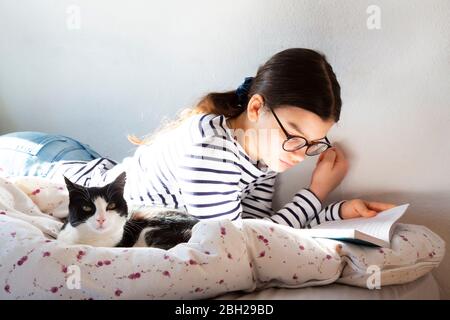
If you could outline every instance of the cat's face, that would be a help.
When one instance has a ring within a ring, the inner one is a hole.
[[[112,230],[123,229],[127,219],[128,209],[126,202],[123,196],[126,176],[125,172],[117,177],[115,181],[102,187],[86,187],[78,185],[65,178],[66,183],[69,193],[69,210],[68,223],[75,228],[80,227],[87,228],[91,231],[97,233],[104,233]]]

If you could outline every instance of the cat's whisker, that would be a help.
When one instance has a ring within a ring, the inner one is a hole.
[[[137,225],[133,223],[135,222],[131,221],[127,221],[127,224],[126,225],[131,229],[135,231],[139,231],[140,229],[141,228]]]
[[[84,190],[76,190],[72,192],[77,193],[81,196],[81,198],[87,202],[90,202],[91,201],[87,195],[85,194],[86,193],[82,191]]]
[[[117,190],[113,190],[111,194],[111,190],[110,192],[107,192],[107,198],[110,199],[115,198],[118,193],[120,195],[121,192]]]
[[[86,188],[82,190],[86,193],[86,197],[88,198],[91,198],[91,196],[89,191],[90,190]]]
[[[127,225],[125,223],[124,228],[124,230],[129,233],[133,233],[133,231],[129,229]]]

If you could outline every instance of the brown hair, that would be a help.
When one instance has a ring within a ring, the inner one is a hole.
[[[210,113],[222,115],[231,118],[236,117],[246,110],[249,98],[255,94],[260,94],[264,99],[266,105],[274,109],[284,105],[296,106],[314,113],[325,121],[331,119],[335,122],[339,121],[342,102],[340,95],[340,86],[333,71],[324,54],[310,49],[300,48],[290,48],[273,55],[267,62],[260,66],[248,89],[248,93],[242,106],[235,90],[223,92],[211,92],[202,97],[194,107],[181,110],[176,116],[176,120],[165,123],[150,136],[141,140],[133,136],[128,136],[129,141],[135,144],[147,144],[154,140],[159,134],[178,127],[181,122],[193,115],[203,113]]]

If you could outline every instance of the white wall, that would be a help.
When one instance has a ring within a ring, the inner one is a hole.
[[[332,129],[330,137],[344,148],[350,161],[350,172],[340,187],[330,196],[329,200],[358,198],[399,203],[412,203],[404,222],[426,224],[450,243],[450,150],[447,139],[450,135],[450,21],[448,17],[450,1],[330,1],[274,1],[124,1],[0,0],[0,133],[24,130],[35,130],[60,133],[74,137],[90,144],[102,154],[119,160],[135,150],[126,140],[126,133],[144,134],[153,130],[164,115],[170,117],[176,110],[193,104],[202,95],[212,90],[227,90],[237,87],[245,76],[254,75],[258,66],[275,53],[288,47],[308,47],[324,52],[334,68],[342,87],[343,108],[340,123]],[[276,207],[288,201],[296,190],[308,184],[315,160],[311,158],[292,170],[294,174],[280,176]],[[446,298],[450,298],[450,253],[435,274],[439,280]],[[381,30],[368,30],[366,9],[372,3],[381,8]],[[71,4],[80,8],[80,30],[66,27],[69,15],[66,11]]]

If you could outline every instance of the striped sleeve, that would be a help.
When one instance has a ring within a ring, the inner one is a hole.
[[[320,224],[326,221],[330,221],[341,220],[342,218],[340,213],[341,207],[345,200],[331,203],[324,208],[321,202],[312,191],[307,188],[303,188],[294,195],[292,202],[287,204],[276,213],[265,219],[273,221],[281,224],[288,225],[294,228],[310,228]]]
[[[242,210],[240,197],[241,193],[239,186],[239,181],[241,177],[241,173],[237,164],[238,159],[232,145],[227,145],[221,137],[211,136],[204,139],[200,142],[193,145],[183,157],[183,161],[177,166],[177,172],[179,191],[187,212],[199,219],[221,219],[226,218],[233,220],[240,218]]]
[[[341,206],[344,200],[328,204],[322,211],[322,203],[311,190],[305,188],[296,193],[292,201],[276,212],[272,208],[272,199],[274,191],[275,176],[257,185],[247,197],[242,201],[243,213],[243,218],[261,218],[265,220],[269,220],[279,224],[287,225],[294,228],[310,228],[325,221],[333,221],[342,219],[340,212]]]
[[[242,201],[243,212],[242,217],[245,218],[263,218],[268,217],[274,214],[272,207],[272,202],[273,196],[275,189],[274,187],[276,176],[263,180],[261,183],[255,183],[255,187],[253,189]]]

